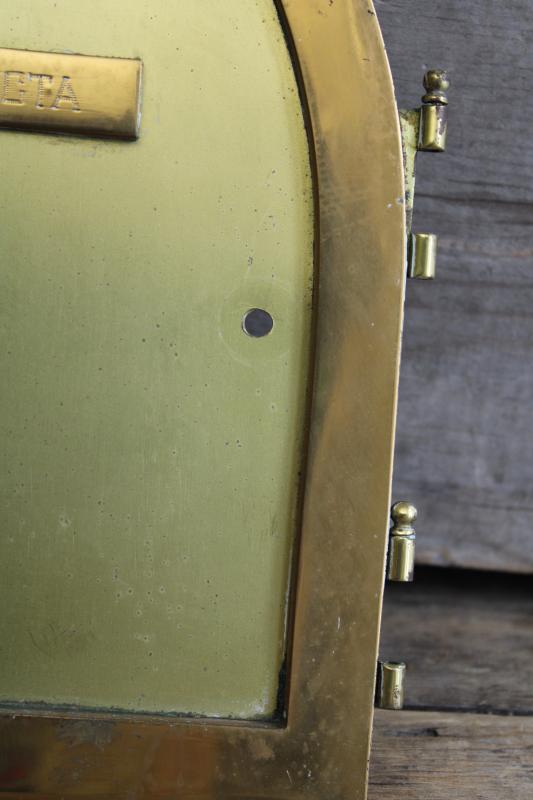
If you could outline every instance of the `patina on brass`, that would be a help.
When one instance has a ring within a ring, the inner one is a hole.
[[[400,109],[399,112],[402,137],[402,145],[404,160],[405,192],[406,226],[408,235],[412,228],[414,205],[416,174],[416,158],[418,150],[418,146],[420,125],[420,109]]]
[[[390,710],[402,710],[404,703],[404,689],[406,666],[403,662],[379,662],[378,667],[377,692],[376,694],[377,706],[380,708]]]
[[[391,512],[393,524],[391,531],[391,536],[389,554],[388,579],[392,581],[403,582],[413,581],[415,554],[415,530],[413,525],[417,517],[417,509],[411,504],[405,501],[401,501],[393,505]]]
[[[391,78],[377,20],[371,3],[284,0],[279,5],[289,32],[302,94],[308,106],[317,206],[316,253],[319,278],[315,379],[293,625],[292,648],[288,671],[287,718],[283,725],[267,725],[103,714],[98,718],[84,713],[6,711],[1,721],[5,763],[18,765],[1,779],[5,796],[46,799],[143,796],[143,800],[181,796],[190,800],[228,800],[236,797],[296,800],[361,800],[365,798],[389,512],[390,485],[405,271],[405,223],[400,135]],[[95,39],[133,18],[131,4],[101,2],[97,5],[106,23]],[[85,38],[82,24],[71,24]]]
[[[138,59],[109,58],[2,48],[0,52],[0,127],[33,131],[135,139],[139,136],[142,64]]]
[[[410,234],[409,244],[408,263],[408,277],[413,278],[426,280],[435,278],[436,272],[437,247],[438,241],[436,234],[419,233]]]
[[[422,98],[423,106],[418,108],[399,111],[402,136],[402,144],[404,159],[406,217],[408,235],[411,231],[414,205],[416,156],[418,151],[441,152],[445,150],[447,127],[447,108],[448,100],[446,92],[449,87],[449,83],[446,74],[443,70],[429,70],[424,77],[424,86],[427,92]]]

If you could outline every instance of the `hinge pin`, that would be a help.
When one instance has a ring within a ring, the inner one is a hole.
[[[393,524],[391,531],[388,570],[387,576],[389,580],[397,582],[412,582],[414,573],[415,551],[415,531],[413,524],[417,517],[417,508],[406,501],[396,502],[392,508],[391,513]]]
[[[446,92],[449,87],[446,71],[434,69],[427,72],[424,78],[424,85],[426,92],[422,98],[422,103],[418,149],[422,151],[443,152],[446,147],[447,121],[447,109],[448,101]]]

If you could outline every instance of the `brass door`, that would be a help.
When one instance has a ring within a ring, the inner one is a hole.
[[[352,2],[199,0],[72,3],[6,1],[1,6],[0,101],[2,305],[2,608],[0,622],[1,790],[11,797],[364,797],[388,513],[405,250],[401,150],[391,81],[374,13]],[[113,114],[86,61],[65,58],[70,52],[110,60],[97,62],[126,111]],[[121,94],[113,73],[115,59],[127,59],[137,77]]]

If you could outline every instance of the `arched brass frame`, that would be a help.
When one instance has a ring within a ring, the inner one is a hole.
[[[1,718],[0,788],[5,798],[78,798],[222,800],[226,798],[323,798],[328,800],[364,798],[371,727],[374,683],[386,543],[404,284],[405,227],[400,135],[390,73],[374,9],[368,0],[280,0],[279,6],[292,38],[309,112],[316,162],[318,221],[319,294],[315,386],[295,610],[287,725],[281,728],[267,725],[126,717],[9,713]],[[24,775],[23,784],[10,777]]]

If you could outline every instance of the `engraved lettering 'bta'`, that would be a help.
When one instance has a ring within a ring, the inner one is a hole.
[[[28,77],[30,82],[36,79],[37,83],[37,94],[35,107],[39,109],[44,109],[45,107],[43,101],[45,93],[45,85],[49,88],[53,82],[53,76],[49,74],[28,73]]]
[[[55,100],[51,108],[53,110],[62,110],[61,103],[70,103],[72,112],[81,112],[80,106],[69,76],[63,76],[59,90]]]
[[[2,97],[0,103],[8,105],[24,105],[25,85],[25,72],[12,71],[4,71],[3,82],[3,88]]]

